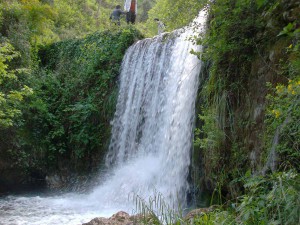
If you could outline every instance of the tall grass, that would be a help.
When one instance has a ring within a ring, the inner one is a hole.
[[[133,200],[135,204],[135,208],[134,213],[139,215],[139,222],[143,224],[150,225],[163,225],[184,224],[183,213],[182,205],[179,203],[171,205],[167,203],[163,195],[155,190],[151,196],[147,199],[142,198],[141,196],[134,194],[129,197]]]

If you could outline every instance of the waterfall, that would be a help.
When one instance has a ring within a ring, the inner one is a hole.
[[[200,47],[187,40],[192,31],[181,30],[171,33],[140,41],[129,48],[123,61],[122,70],[120,77],[120,88],[115,116],[113,122],[112,136],[109,151],[105,163],[114,170],[114,179],[110,179],[110,190],[113,190],[115,200],[120,203],[125,202],[131,192],[145,199],[149,198],[152,193],[156,191],[161,194],[166,202],[171,205],[186,204],[186,194],[189,187],[187,180],[189,170],[195,110],[195,101],[197,93],[199,72],[201,68],[201,61],[194,55],[190,53],[191,49],[200,52]],[[104,193],[102,186],[94,192],[94,196]],[[108,195],[103,201],[108,201],[113,197]]]
[[[189,188],[187,180],[189,170],[192,144],[194,118],[195,114],[195,101],[197,93],[199,72],[201,68],[201,61],[194,55],[190,53],[191,50],[200,51],[200,47],[187,40],[195,31],[190,28],[186,28],[174,32],[139,41],[128,49],[123,61],[120,77],[120,88],[115,116],[112,122],[112,137],[106,161],[109,171],[104,182],[91,193],[82,195],[76,194],[55,197],[13,198],[5,200],[15,207],[15,212],[20,214],[24,224],[76,224],[87,221],[97,216],[109,216],[113,213],[122,210],[131,213],[134,208],[134,203],[128,198],[132,194],[137,195],[146,200],[155,192],[160,193],[166,203],[173,206],[178,204],[185,205],[187,192]],[[9,210],[5,211],[1,210],[7,203],[0,201],[0,214],[7,221],[14,221]],[[197,19],[200,24],[195,32],[202,32],[206,18],[204,10]],[[34,221],[29,215],[35,210]]]
[[[111,165],[115,170],[116,182],[110,187],[118,193],[125,193],[125,196],[120,197],[120,202],[124,202],[128,197],[128,193],[134,193],[146,198],[154,189],[161,193],[168,202],[178,198],[181,202],[185,202],[185,197],[188,187],[187,178],[190,161],[190,152],[192,140],[192,131],[194,119],[194,108],[198,84],[198,77],[201,64],[198,58],[190,53],[191,43],[184,40],[185,35],[177,37],[178,33],[157,37],[153,39],[146,39],[138,42],[128,50],[123,63],[120,79],[120,89],[115,117],[113,121],[112,137],[109,152],[106,159],[107,165]],[[103,192],[100,186],[99,194]]]

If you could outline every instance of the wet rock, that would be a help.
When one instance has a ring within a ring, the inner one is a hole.
[[[48,188],[49,189],[57,191],[71,191],[76,192],[87,191],[94,186],[98,184],[98,181],[94,181],[92,178],[94,177],[94,174],[85,175],[81,175],[69,173],[59,173],[55,174],[48,174],[45,178],[46,183]]]
[[[275,60],[274,59],[275,51],[273,50],[272,52],[272,49],[269,53],[269,59],[271,62]]]
[[[111,217],[110,216],[110,220],[118,222],[123,224],[130,219],[130,215],[128,213],[121,211],[115,214]]]
[[[65,181],[62,177],[57,175],[57,174],[53,175],[50,175],[46,176],[46,178],[47,186],[51,189],[60,189],[65,186],[66,182]]]
[[[87,223],[81,224],[84,225],[144,225],[146,220],[146,224],[157,224],[154,222],[158,220],[157,219],[155,216],[151,215],[141,215],[141,214],[130,216],[128,213],[121,211],[113,215],[109,218],[99,217],[94,219]]]
[[[113,215],[109,218],[108,219],[106,218],[101,217],[95,218],[89,222],[87,223],[82,224],[84,225],[134,225],[138,223],[134,223],[133,218],[128,213],[121,211]]]
[[[148,224],[157,224],[157,220],[159,220],[153,215],[141,215],[141,214],[130,216],[128,213],[121,211],[108,218],[100,217],[94,218],[94,219],[87,223],[81,224],[84,225],[141,225]],[[186,225],[190,225],[194,224],[194,219],[203,215],[211,212],[217,208],[218,207],[217,205],[213,205],[207,208],[201,208],[195,209],[189,212],[184,218],[184,220]]]

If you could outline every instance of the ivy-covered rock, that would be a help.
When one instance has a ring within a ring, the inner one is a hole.
[[[7,137],[8,146],[0,141],[2,156],[9,160],[10,169],[14,171],[22,171],[24,183],[34,173],[43,174],[42,180],[47,175],[56,174],[65,178],[72,177],[77,173],[83,174],[89,171],[97,171],[106,152],[110,138],[110,122],[113,117],[118,89],[117,82],[122,60],[127,48],[137,40],[142,37],[138,31],[130,27],[120,30],[114,30],[98,32],[81,39],[73,39],[55,43],[42,48],[39,52],[40,66],[34,69],[28,82],[34,93],[26,99],[26,105],[21,106],[21,118],[16,123],[12,130],[14,136]],[[8,130],[3,135],[8,136]],[[9,168],[1,168],[2,171]]]

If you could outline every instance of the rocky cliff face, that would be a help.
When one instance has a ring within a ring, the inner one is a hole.
[[[195,178],[200,182],[199,186],[212,192],[217,187],[224,195],[237,196],[241,189],[239,180],[247,171],[254,173],[260,173],[265,166],[269,152],[266,138],[266,110],[268,103],[266,96],[271,93],[269,82],[274,88],[278,83],[287,84],[292,75],[285,68],[294,53],[288,53],[288,47],[299,42],[299,35],[279,35],[287,26],[291,27],[290,33],[296,31],[299,27],[300,2],[294,1],[279,0],[281,1],[265,1],[265,5],[258,6],[254,4],[247,5],[234,0],[235,4],[217,3],[212,6],[207,41],[207,50],[203,57],[209,59],[209,68],[205,71],[207,79],[200,94],[198,130],[196,130],[195,151],[195,158],[199,160],[195,164]]]

